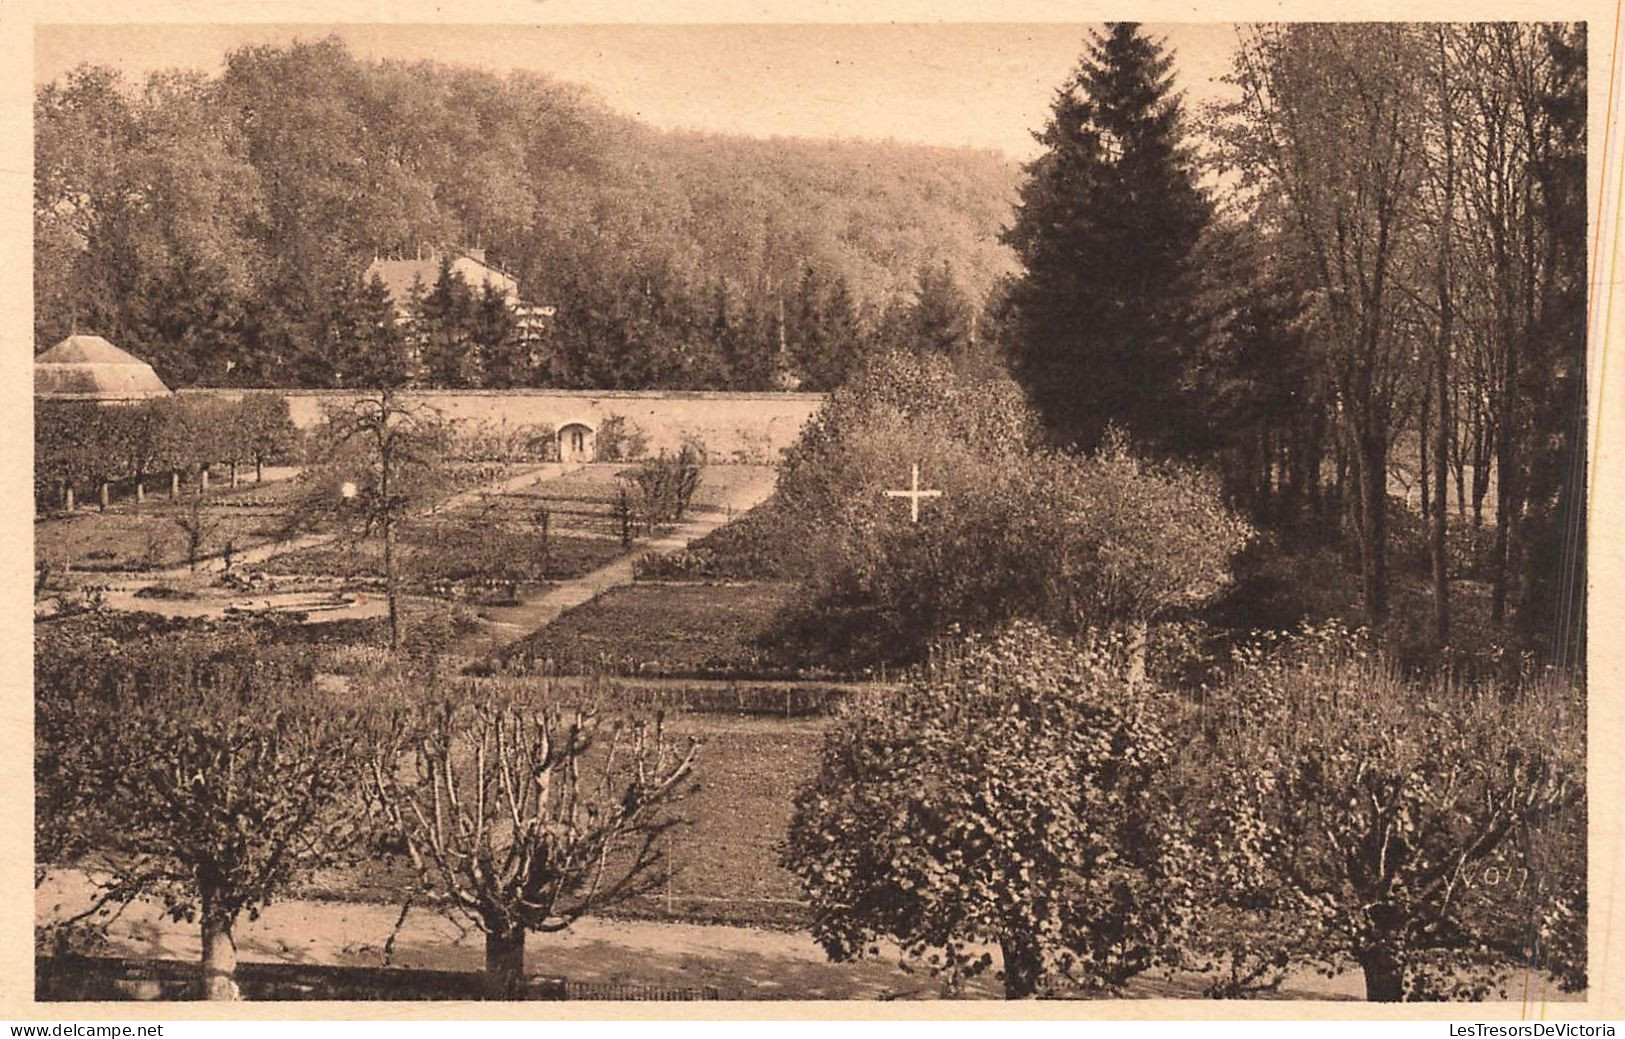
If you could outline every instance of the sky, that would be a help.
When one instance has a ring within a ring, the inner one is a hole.
[[[729,25],[137,25],[37,26],[35,41],[35,83],[47,83],[81,62],[114,66],[138,81],[155,68],[184,67],[218,73],[228,52],[241,46],[339,34],[357,57],[436,61],[500,71],[522,69],[589,86],[613,108],[659,128],[702,130],[760,136],[892,138],[927,144],[989,148],[1023,159],[1037,153],[1030,134],[1043,125],[1053,93],[1077,66],[1089,24],[871,24]],[[1175,52],[1174,79],[1193,105],[1219,96],[1235,29],[1220,23],[1147,24]]]

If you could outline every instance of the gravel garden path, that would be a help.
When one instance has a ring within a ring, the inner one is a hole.
[[[667,987],[715,986],[723,999],[879,1000],[939,998],[940,986],[924,969],[903,969],[896,947],[882,944],[878,957],[854,963],[831,963],[808,933],[726,925],[586,917],[559,934],[531,936],[525,957],[531,973],[565,977],[574,982]],[[483,934],[428,909],[414,908],[396,934],[399,906],[384,904],[293,900],[270,905],[256,921],[241,920],[235,934],[240,961],[369,966],[382,966],[385,943],[395,934],[392,964],[400,967],[475,971],[483,968]],[[167,919],[158,905],[138,902],[109,926],[107,954],[194,962],[201,953],[197,927]],[[44,924],[86,906],[92,888],[84,874],[66,870],[53,873],[36,891],[36,922]],[[1308,971],[1287,978],[1274,999],[1355,1000],[1363,998],[1363,979],[1357,970],[1329,979]],[[1129,998],[1200,999],[1202,982],[1198,976],[1147,974],[1129,984]],[[1584,1000],[1584,994],[1566,995],[1532,977],[1514,980],[1508,998],[1536,1015],[1543,1003]],[[1003,989],[990,974],[970,982],[964,994],[975,999],[999,999]]]
[[[662,536],[637,541],[632,549],[611,563],[578,578],[560,582],[533,598],[513,606],[485,608],[483,626],[447,649],[450,655],[475,658],[487,656],[549,624],[567,610],[582,605],[608,590],[634,582],[634,560],[645,554],[665,554],[684,548],[768,499],[775,487],[776,471],[762,466],[730,486],[717,502],[704,512],[693,513]]]

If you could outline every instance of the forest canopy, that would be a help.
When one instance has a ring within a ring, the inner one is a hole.
[[[491,263],[516,277],[527,300],[557,307],[542,360],[504,379],[532,385],[770,388],[787,370],[807,388],[824,389],[840,377],[811,344],[836,339],[907,345],[923,287],[947,269],[962,321],[1015,262],[996,238],[1014,192],[1018,168],[999,153],[863,141],[766,140],[655,130],[611,111],[583,88],[527,73],[503,75],[433,64],[359,60],[333,37],[288,45],[246,47],[230,53],[219,76],[167,70],[134,84],[106,67],[82,66],[37,90],[35,106],[35,351],[76,330],[101,333],[150,361],[169,385],[323,386],[344,381],[331,336],[377,312],[361,279],[372,259],[481,248]]]

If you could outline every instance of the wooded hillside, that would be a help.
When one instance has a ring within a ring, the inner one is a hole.
[[[609,110],[582,88],[528,74],[505,76],[428,64],[360,61],[333,39],[234,51],[217,77],[171,71],[133,85],[108,69],[85,66],[38,90],[35,110],[36,351],[76,328],[103,334],[150,361],[169,385],[330,385],[343,379],[337,340],[370,312],[360,277],[372,258],[476,246],[519,279],[526,298],[560,308],[541,362],[503,375],[507,384],[766,388],[778,375],[781,335],[796,374],[812,389],[837,381],[846,362],[817,345],[833,337],[862,344],[909,335],[922,278],[952,292],[950,307],[966,314],[1014,263],[997,236],[1008,215],[1018,170],[1000,154],[875,142],[770,141],[656,131]]]

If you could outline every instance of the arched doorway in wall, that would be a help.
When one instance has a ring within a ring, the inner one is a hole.
[[[560,461],[566,463],[581,463],[593,461],[595,452],[595,440],[594,431],[583,423],[570,423],[561,427],[558,431],[559,455]]]

